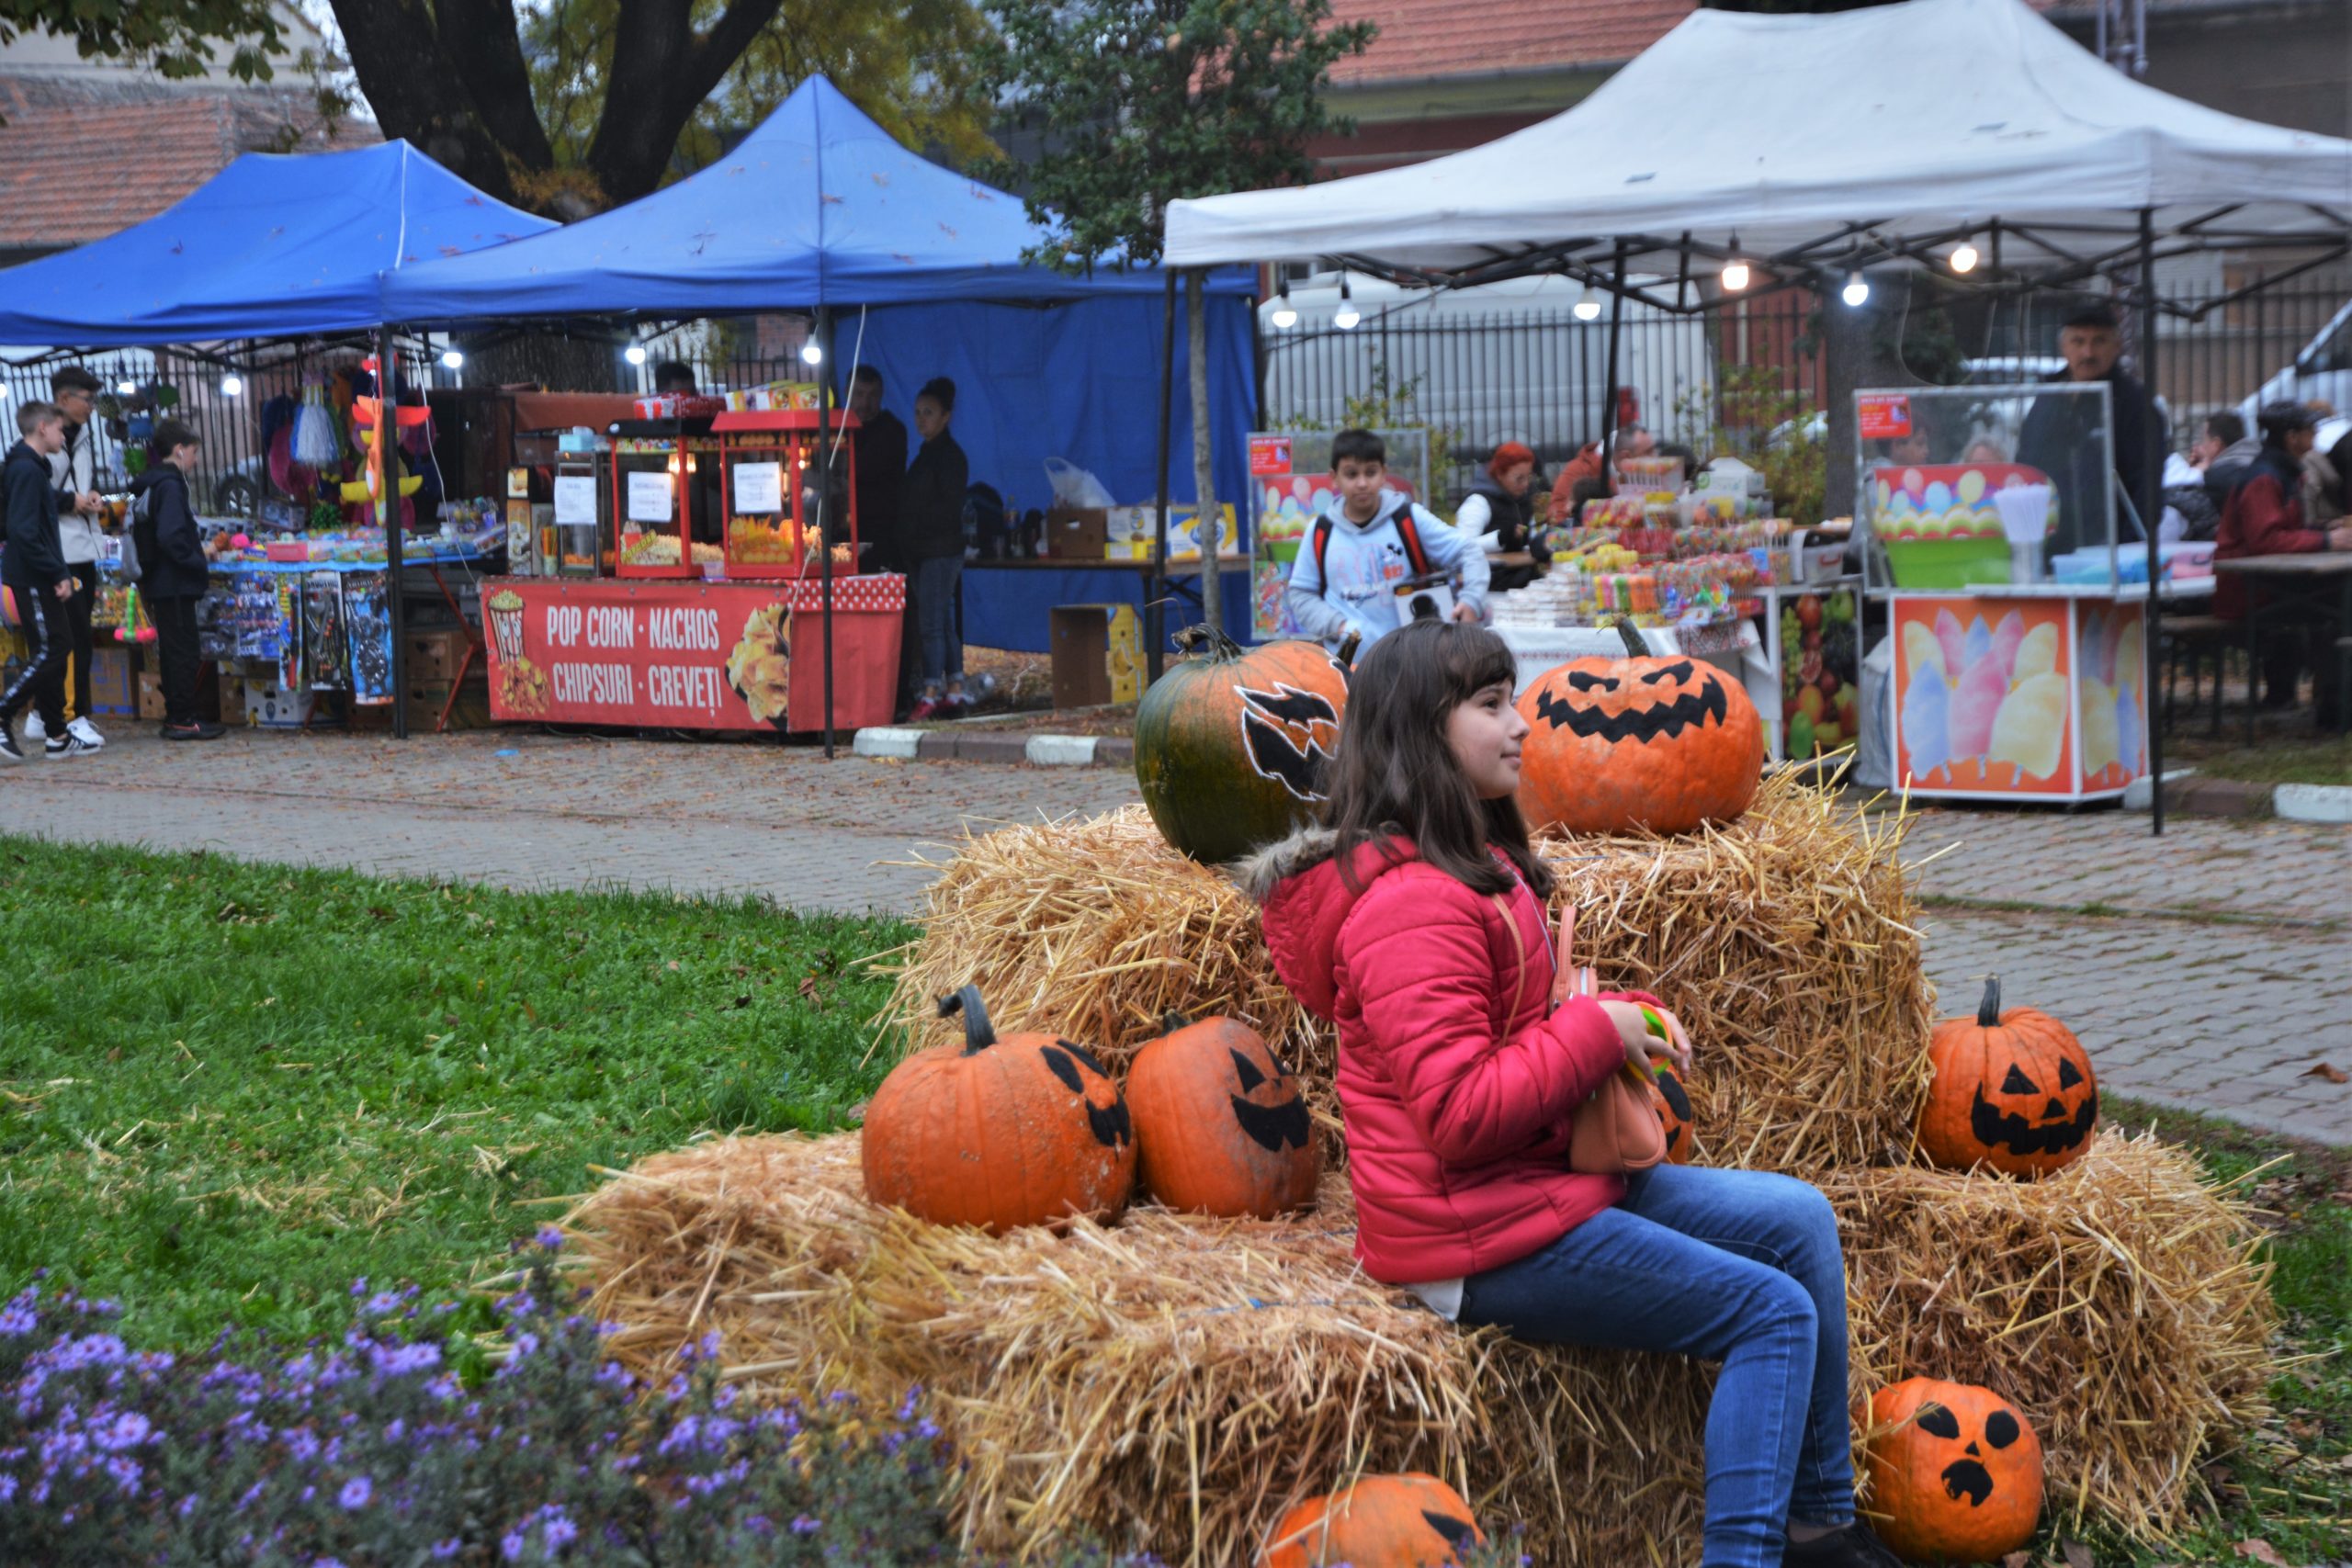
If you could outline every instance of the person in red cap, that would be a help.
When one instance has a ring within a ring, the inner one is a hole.
[[[1525,444],[1507,441],[1495,447],[1485,474],[1465,493],[1457,509],[1453,526],[1473,538],[1490,532],[1496,536],[1494,547],[1504,552],[1532,551],[1533,522],[1532,491],[1536,457]],[[1538,574],[1534,565],[1496,565],[1491,568],[1490,591],[1498,592],[1526,585]]]

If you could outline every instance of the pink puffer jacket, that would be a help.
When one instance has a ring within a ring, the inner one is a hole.
[[[1505,896],[1511,912],[1424,862],[1403,841],[1356,851],[1362,893],[1348,890],[1329,830],[1307,829],[1254,857],[1244,869],[1281,979],[1309,1010],[1338,1024],[1338,1081],[1359,1219],[1356,1251],[1367,1272],[1386,1282],[1408,1283],[1464,1277],[1517,1260],[1541,1248],[1623,1196],[1621,1178],[1574,1173],[1566,1165],[1569,1116],[1624,1058],[1617,1029],[1594,999],[1574,998],[1555,1010],[1549,1002],[1555,966],[1545,913],[1523,883]]]

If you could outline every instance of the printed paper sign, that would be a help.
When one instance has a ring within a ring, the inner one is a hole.
[[[592,475],[559,475],[552,483],[556,523],[560,525],[593,525],[596,521],[596,479]],[[662,517],[667,518],[666,504]]]
[[[777,513],[783,511],[782,490],[782,464],[777,461],[737,463],[732,468],[731,491],[734,510],[740,513]]]
[[[1899,439],[1912,434],[1913,426],[1908,397],[1901,395],[1860,397],[1857,400],[1860,436],[1863,439]]]
[[[643,524],[668,524],[673,517],[673,488],[671,476],[665,471],[630,471],[627,477],[627,515],[629,522]]]
[[[1288,436],[1268,435],[1253,435],[1250,441],[1250,472],[1254,477],[1288,476],[1292,468],[1292,441]]]

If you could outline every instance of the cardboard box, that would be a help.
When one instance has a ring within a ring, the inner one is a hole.
[[[1057,605],[1049,612],[1052,691],[1055,708],[1069,709],[1138,700],[1142,662],[1138,625],[1133,605]]]
[[[452,688],[448,682],[424,682],[412,680],[406,692],[406,725],[411,734],[435,734],[447,705],[448,731],[486,728],[491,723],[486,682],[470,679],[457,688],[456,702],[449,703]]]
[[[282,729],[297,729],[306,727],[317,713],[319,694],[310,690],[281,691],[271,682],[256,680],[243,682],[242,718],[248,726]],[[232,711],[224,705],[224,716]]]
[[[91,669],[92,717],[130,716],[136,713],[137,689],[134,682],[131,650],[125,647],[100,647],[94,651]]]
[[[160,674],[154,671],[141,671],[137,677],[137,714],[141,719],[162,720],[165,716],[164,701],[160,687]]]
[[[412,682],[447,684],[455,680],[472,641],[466,628],[452,626],[409,631],[406,636],[406,678]],[[479,671],[482,662],[477,657],[474,667]]]
[[[1068,508],[1057,506],[1046,512],[1045,529],[1045,555],[1056,558],[1098,561],[1104,559],[1108,536],[1108,512],[1102,508]]]

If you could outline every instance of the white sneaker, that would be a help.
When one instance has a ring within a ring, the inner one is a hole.
[[[86,717],[76,717],[68,726],[69,734],[82,742],[87,749],[95,750],[106,745],[106,739]]]
[[[46,737],[45,726],[37,712],[28,711],[25,714],[22,737],[26,740],[44,740]]]

